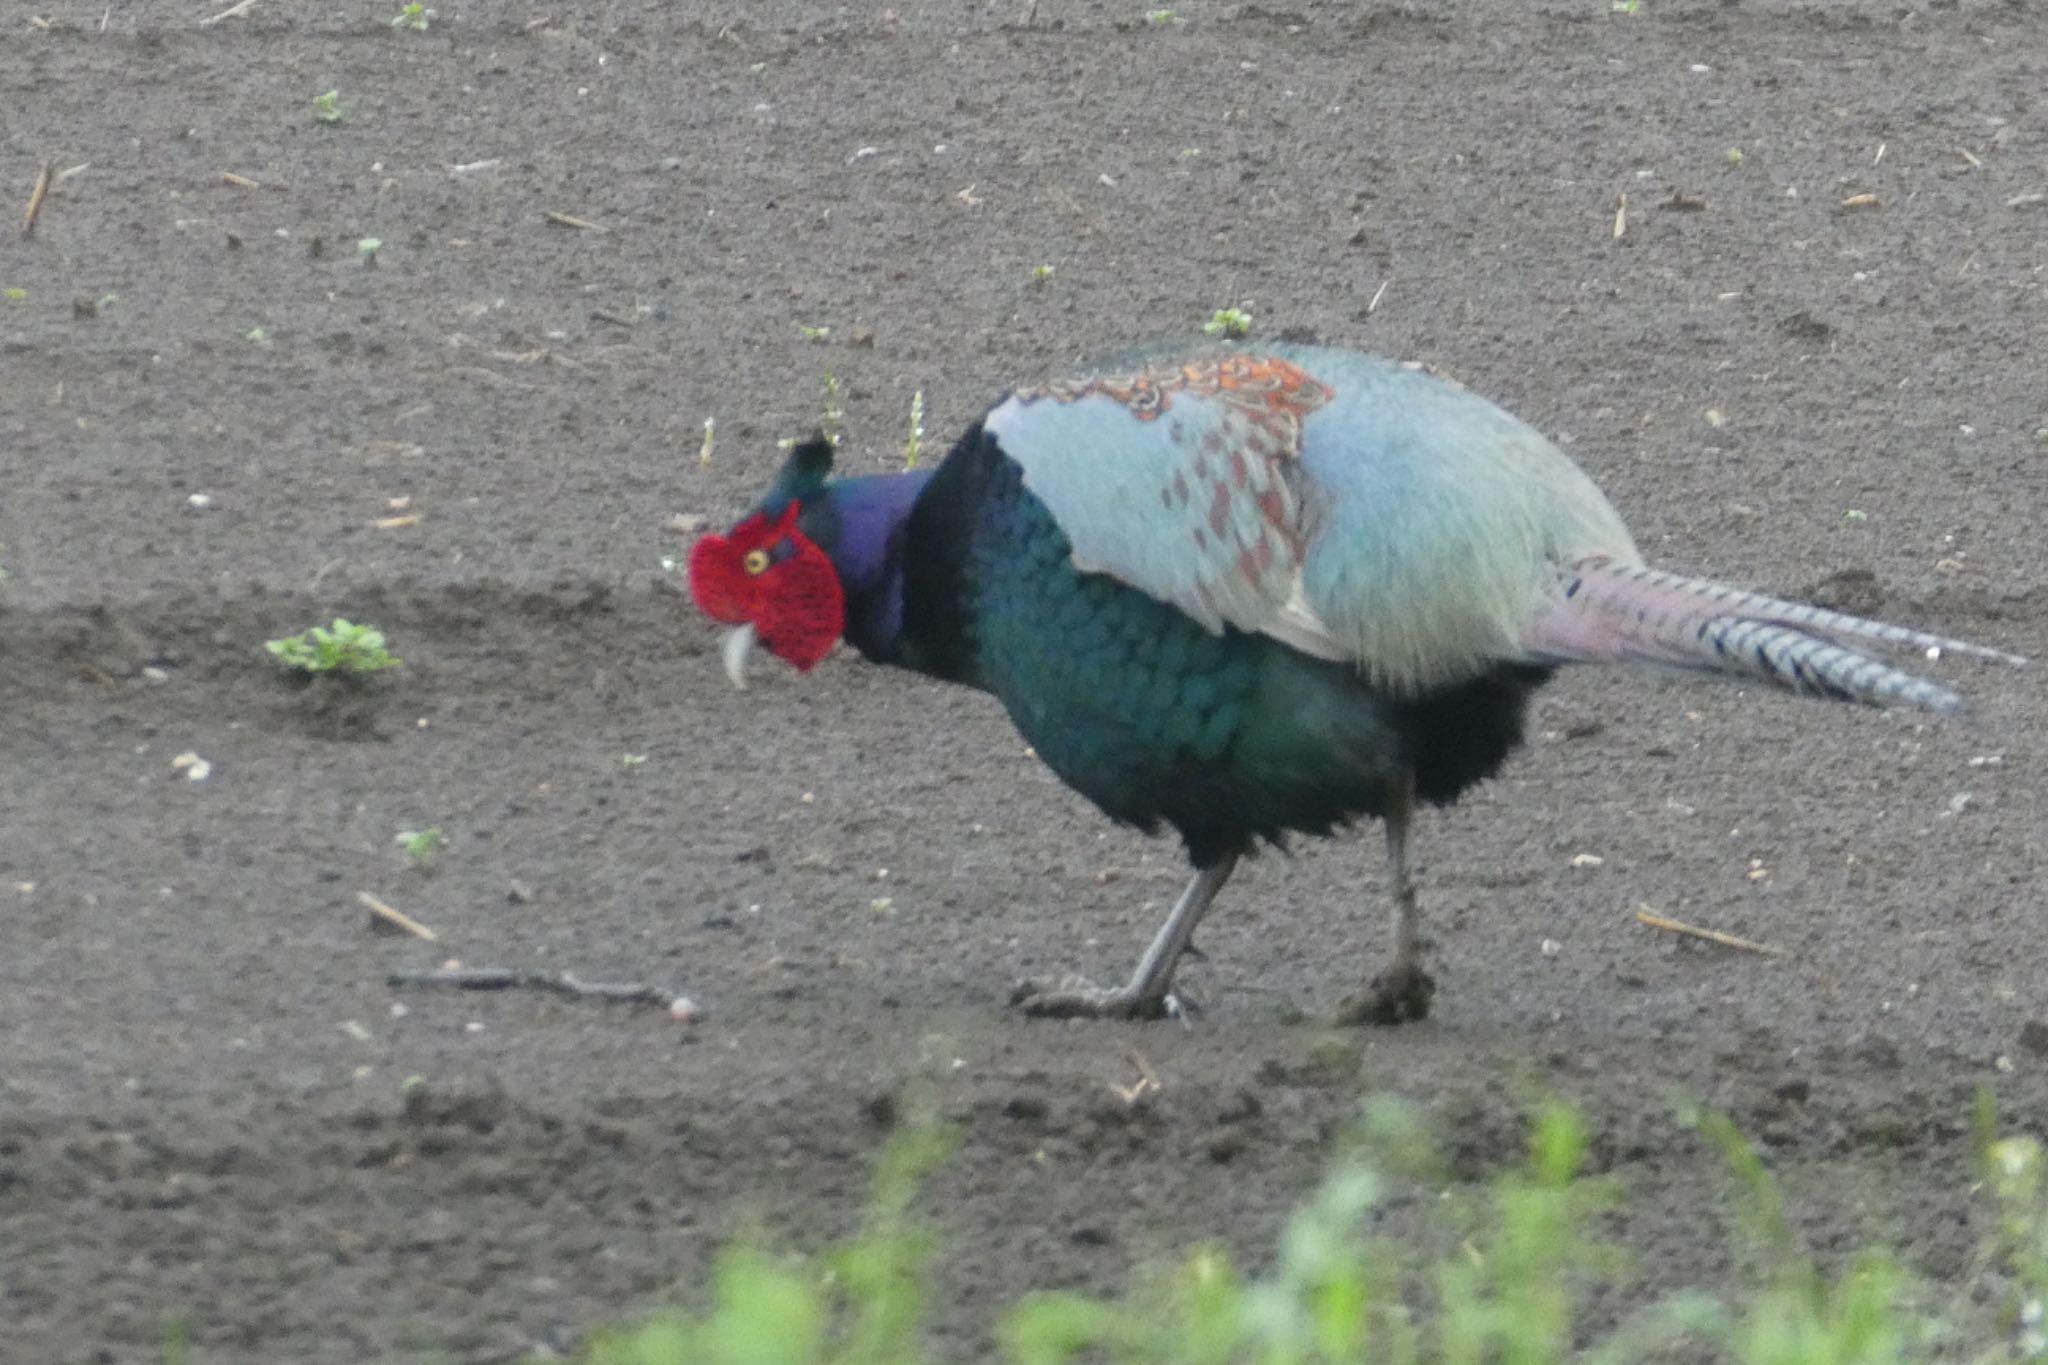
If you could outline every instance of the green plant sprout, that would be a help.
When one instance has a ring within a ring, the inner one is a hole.
[[[0,292],[8,301],[16,303],[26,302],[28,296],[27,289],[17,286],[12,286]]]
[[[388,651],[384,634],[372,626],[355,624],[344,618],[335,618],[331,628],[315,626],[299,634],[266,642],[267,651],[287,667],[313,675],[325,674],[358,675],[400,666],[403,662]]]
[[[703,436],[698,457],[699,466],[709,466],[712,460],[715,435],[715,419],[707,417],[703,424]]]
[[[804,340],[815,342],[822,342],[830,338],[831,326],[815,326],[799,324],[799,331]]]
[[[429,864],[446,841],[443,831],[438,827],[430,827],[425,829],[400,831],[393,840],[412,862],[419,865]]]
[[[1147,24],[1153,27],[1164,27],[1180,23],[1181,19],[1176,10],[1169,8],[1158,8],[1147,11],[1144,17]]]
[[[1032,282],[1035,286],[1044,286],[1052,282],[1057,271],[1053,264],[1039,264],[1033,271]]]
[[[709,1304],[701,1315],[678,1310],[598,1334],[579,1359],[590,1365],[869,1365],[911,1365],[926,1359],[921,1343],[928,1268],[937,1241],[928,1223],[910,1209],[919,1187],[946,1158],[958,1139],[953,1132],[928,1122],[903,1129],[890,1140],[878,1163],[861,1229],[854,1238],[812,1258],[780,1257],[745,1237],[721,1251],[712,1269]]]
[[[833,372],[827,368],[823,378],[823,409],[818,431],[835,449],[840,443],[843,431],[844,415],[840,400],[840,386]],[[791,436],[777,440],[777,449],[786,451],[798,444],[801,437]]]
[[[638,754],[626,753],[620,755],[619,761],[622,767],[629,772],[636,771],[646,763],[649,756],[644,753]]]
[[[423,32],[428,29],[431,20],[438,12],[421,3],[409,3],[404,5],[400,13],[392,19],[391,26],[395,28],[404,28]]]
[[[2029,1360],[2048,1358],[2048,1321],[2044,1321],[2044,1305],[2048,1305],[2048,1156],[2040,1139],[2028,1133],[1999,1138],[1996,1107],[1988,1090],[1980,1090],[1974,1118],[1982,1186],[1990,1192],[1999,1214],[1993,1243],[1980,1257],[1980,1264],[2001,1263],[2011,1279],[2004,1313],[2005,1325],[2014,1332],[2020,1357]]]
[[[1977,1102],[1976,1145],[1983,1194],[1996,1220],[1970,1280],[1985,1285],[1994,1266],[2007,1278],[1991,1297],[1935,1293],[1890,1252],[1869,1246],[1827,1270],[1809,1253],[1766,1161],[1724,1115],[1696,1110],[1680,1117],[1721,1154],[1741,1281],[1729,1298],[1693,1289],[1661,1297],[1597,1328],[1586,1313],[1629,1281],[1625,1258],[1603,1233],[1624,1202],[1618,1179],[1585,1174],[1593,1136],[1575,1110],[1556,1101],[1537,1106],[1522,1159],[1475,1182],[1452,1182],[1419,1117],[1401,1102],[1373,1102],[1316,1192],[1286,1220],[1263,1274],[1246,1275],[1214,1244],[1138,1275],[1132,1289],[1113,1299],[1066,1291],[1032,1294],[1005,1311],[995,1332],[1008,1365],[1580,1365],[1624,1365],[1677,1358],[1740,1365],[2005,1365],[2048,1358],[2048,1148],[2027,1133],[2001,1136],[1988,1093]],[[946,1155],[954,1137],[922,1117],[898,1132],[883,1153],[859,1234],[817,1255],[774,1255],[752,1236],[719,1254],[701,1310],[676,1309],[598,1334],[576,1358],[585,1365],[914,1365],[933,1359],[923,1348],[922,1318],[936,1246],[931,1225],[912,1211],[913,1195]],[[1422,1211],[1423,1227],[1396,1235],[1379,1229],[1376,1214],[1398,1200]]]
[[[343,121],[345,113],[337,90],[331,90],[315,97],[312,101],[313,115],[316,120],[324,124],[335,125]]]
[[[821,429],[829,443],[836,448],[840,444],[844,423],[840,386],[833,371],[826,369],[823,379],[823,406]]]
[[[357,242],[357,249],[360,257],[366,267],[374,268],[377,262],[377,254],[381,249],[383,244],[380,238],[372,237],[364,237]]]
[[[1641,7],[1641,0],[1612,0],[1611,8],[1613,12],[1624,14],[1633,15],[1639,12]]]
[[[904,469],[908,471],[916,468],[920,458],[923,435],[924,395],[921,389],[914,391],[910,404],[909,429],[905,447]]]
[[[1226,307],[1215,311],[1201,329],[1205,334],[1214,337],[1237,338],[1246,336],[1252,328],[1253,318],[1249,312],[1239,307]]]

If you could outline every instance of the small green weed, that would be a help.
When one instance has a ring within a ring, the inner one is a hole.
[[[843,435],[844,421],[840,384],[833,372],[827,368],[823,376],[823,407],[817,433],[835,447],[839,446]],[[792,436],[778,439],[777,449],[789,450],[799,443],[800,438]]]
[[[190,1365],[190,1324],[186,1317],[179,1315],[166,1318],[161,1326],[162,1355],[163,1365]]]
[[[906,471],[915,469],[919,462],[924,434],[924,392],[920,389],[913,392],[909,413],[909,428],[905,446],[904,467]]]
[[[402,662],[388,651],[384,634],[372,626],[355,624],[343,618],[336,618],[331,628],[315,626],[299,634],[266,642],[267,651],[287,667],[315,675],[324,674],[359,675],[400,666]]]
[[[430,22],[437,12],[422,3],[406,3],[398,15],[391,20],[391,27],[423,32],[428,30]]]
[[[841,398],[841,388],[835,374],[828,368],[823,376],[823,405],[821,429],[828,441],[836,448],[840,443],[844,425],[844,413]]]
[[[345,112],[337,89],[331,90],[315,97],[312,101],[313,115],[316,121],[330,125],[338,125],[344,120]]]
[[[425,829],[400,831],[395,837],[395,843],[413,863],[423,866],[429,864],[446,842],[446,837],[440,827],[430,827]]]
[[[1202,331],[1211,337],[1240,338],[1248,335],[1253,324],[1252,314],[1240,307],[1226,307],[1215,311],[1207,322],[1203,324]]]
[[[2048,1321],[2044,1321],[2044,1307],[2048,1307],[2048,1152],[2040,1138],[2028,1133],[1999,1138],[1995,1107],[1988,1091],[1979,1095],[1976,1123],[1982,1184],[1998,1205],[1999,1217],[1994,1241],[1981,1259],[1987,1264],[2002,1264],[2011,1285],[1999,1324],[2014,1337],[2017,1353],[2024,1360],[2048,1360]]]

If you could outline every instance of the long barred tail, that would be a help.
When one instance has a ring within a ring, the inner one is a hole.
[[[2027,662],[2023,657],[1982,646],[1653,569],[1595,557],[1574,565],[1564,580],[1562,597],[1530,624],[1523,641],[1533,657],[1559,662],[1639,663],[1756,679],[1800,693],[1868,703],[1954,712],[1963,704],[1954,691],[1838,643],[1839,636],[1921,651],[1931,660],[1950,652],[2017,666]]]

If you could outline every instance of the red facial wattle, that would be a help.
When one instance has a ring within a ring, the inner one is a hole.
[[[797,528],[799,505],[792,501],[776,520],[759,513],[738,524],[726,536],[708,535],[699,540],[690,553],[689,578],[692,597],[705,614],[726,625],[752,625],[764,647],[802,671],[812,668],[825,657],[844,630],[844,590],[829,557]]]

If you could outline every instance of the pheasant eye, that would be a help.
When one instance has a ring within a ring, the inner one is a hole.
[[[770,566],[771,558],[766,550],[757,548],[748,552],[743,559],[743,566],[748,575],[760,575]]]

